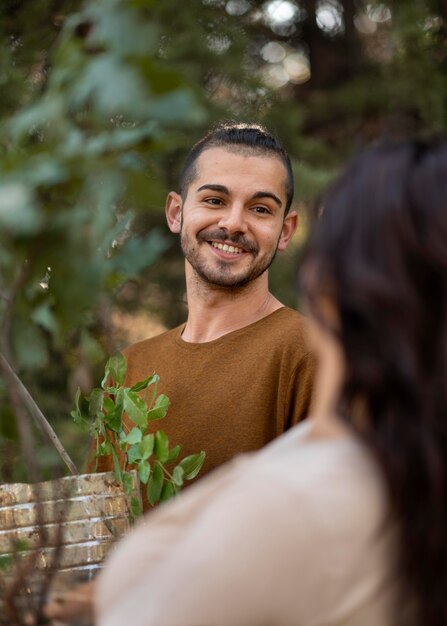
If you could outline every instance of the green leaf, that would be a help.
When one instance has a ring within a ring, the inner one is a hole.
[[[131,512],[134,517],[139,517],[142,513],[142,506],[141,502],[137,497],[133,496],[131,499],[130,508],[131,506]]]
[[[103,402],[104,392],[98,388],[94,388],[90,394],[89,399],[89,416],[96,417],[101,411],[103,406]]]
[[[174,468],[173,473],[173,480],[175,484],[180,488],[183,484],[184,469],[179,465],[178,465]]]
[[[133,487],[133,482],[131,474],[127,473],[122,474],[122,475],[124,491],[126,495],[130,495],[132,491]]]
[[[42,215],[39,211],[32,193],[31,186],[18,182],[2,182],[0,185],[0,227],[3,233],[7,233],[11,235],[23,234],[21,235],[32,234],[37,232],[41,223]]]
[[[53,334],[57,334],[59,329],[58,321],[48,302],[46,302],[41,304],[32,312],[31,317],[32,321],[39,325],[43,328],[49,332]]]
[[[182,88],[172,91],[158,98],[151,111],[153,118],[164,122],[185,121],[196,123],[202,121],[204,117],[204,111],[197,106],[197,102],[191,90]]]
[[[136,427],[134,427],[126,436],[125,434],[121,437],[120,437],[122,441],[131,445],[139,443],[142,439],[142,432],[140,428]]]
[[[91,425],[88,419],[84,417],[80,408],[80,402],[81,392],[78,387],[75,398],[75,409],[70,412],[70,415],[73,419],[74,423],[78,425],[83,432],[91,432]]]
[[[98,449],[97,456],[108,456],[111,454],[111,450],[112,448],[110,440],[106,440],[99,444]]]
[[[117,353],[116,355],[112,356],[109,360],[107,364],[109,371],[115,385],[122,386],[124,383],[127,367],[126,361],[124,357],[121,353]]]
[[[180,445],[176,445],[171,449],[169,453],[168,460],[166,461],[170,462],[173,461],[177,459],[179,455],[181,450],[181,446]]]
[[[91,426],[89,421],[85,419],[79,411],[73,410],[70,413],[70,415],[73,419],[74,423],[84,432],[86,433],[90,432],[90,430]]]
[[[149,503],[153,506],[160,498],[163,486],[164,478],[162,468],[157,462],[154,466],[152,473],[147,486],[147,496]]]
[[[202,452],[196,454],[185,457],[178,465],[184,470],[184,478],[187,480],[191,480],[197,476],[201,469],[205,460],[206,455],[204,451],[200,451]]]
[[[122,58],[130,58],[141,57],[151,59],[155,56],[159,43],[159,26],[155,20],[150,22],[142,18],[142,13],[134,9],[142,4],[134,1],[122,4],[121,2],[108,2],[104,4],[95,2],[87,6],[86,13],[94,18],[95,27],[89,34],[89,43],[96,49],[102,49],[113,50],[115,56]],[[144,0],[144,8],[153,7],[154,0]]]
[[[153,434],[146,434],[143,438],[139,445],[139,449],[142,458],[146,460],[152,455],[154,448],[155,439]]]
[[[124,410],[124,389],[119,387],[116,391],[115,400],[115,404],[117,413],[118,413],[121,417]]]
[[[147,461],[143,460],[138,464],[138,473],[140,480],[143,484],[147,484],[150,474],[151,469],[150,465]]]
[[[41,370],[47,366],[49,362],[48,356],[48,346],[46,337],[44,332],[40,327],[30,323],[23,315],[15,315],[11,339],[15,350],[19,369],[30,370]],[[0,233],[2,232],[0,225]]]
[[[172,482],[171,481],[167,481],[164,485],[160,496],[160,501],[164,502],[165,501],[169,499],[176,494],[176,491],[174,486]]]
[[[109,391],[110,387],[108,384],[110,381],[110,358],[106,363],[104,376],[101,382],[101,387],[105,390]]]
[[[148,416],[145,402],[137,393],[128,389],[124,389],[124,409],[131,420],[141,428],[146,428]]]
[[[75,396],[75,408],[77,412],[81,413],[80,407],[81,391],[79,387],[78,386]]]
[[[150,123],[130,129],[118,129],[108,132],[103,132],[90,138],[85,144],[85,153],[91,156],[98,156],[110,150],[127,150],[122,156],[132,154],[131,150],[134,145],[140,141],[154,134],[154,124]],[[119,163],[126,163],[126,159],[121,158]]]
[[[134,237],[127,239],[122,248],[112,257],[111,261],[114,269],[130,276],[136,275],[144,269],[151,265],[167,247],[167,241],[161,233],[154,229],[143,238]]]
[[[127,364],[124,357],[120,352],[108,359],[105,368],[105,373],[101,385],[104,390],[113,391],[115,387],[111,387],[109,383],[113,382],[118,387],[123,385],[127,369]]]
[[[127,451],[127,463],[132,464],[142,459],[142,455],[140,451],[139,444],[135,444],[130,447]]]
[[[88,103],[101,114],[109,115],[120,114],[126,115],[139,120],[147,114],[148,106],[148,94],[143,81],[137,70],[125,64],[113,55],[98,55],[89,62],[80,76],[75,90],[72,91],[73,106],[82,107]],[[113,81],[108,80],[110,76],[114,77]]]
[[[111,446],[111,451],[112,455],[115,474],[119,482],[123,483],[122,474],[119,462],[118,454],[113,446]]]
[[[121,429],[121,421],[119,417],[120,416],[115,413],[111,413],[104,416],[104,424],[111,430],[115,432],[119,432]]]
[[[158,382],[159,378],[156,374],[153,375],[149,377],[148,377],[142,381],[136,383],[129,389],[132,391],[138,392],[143,390],[147,388],[149,386],[156,382]]]
[[[148,420],[153,421],[164,418],[166,416],[170,403],[169,399],[165,394],[160,394],[157,398],[154,407],[148,411]]]
[[[122,428],[123,407],[122,394],[121,388],[117,393],[116,398],[116,402],[108,406],[113,406],[113,410],[109,413],[105,413],[103,416],[103,420],[107,427],[117,433],[121,432]]]
[[[167,436],[164,431],[160,430],[155,433],[155,453],[158,460],[162,463],[168,462],[169,454],[169,441]]]
[[[113,399],[109,396],[105,396],[103,402],[103,408],[104,412],[109,413],[113,412],[115,409],[115,403]]]

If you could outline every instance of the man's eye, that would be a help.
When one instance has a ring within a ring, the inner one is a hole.
[[[270,214],[271,212],[267,207],[261,206],[256,206],[252,208],[253,211],[259,214]]]
[[[211,198],[206,198],[205,201],[206,203],[211,204],[217,206],[218,206],[224,203],[223,202],[220,198],[216,198],[215,197]]]

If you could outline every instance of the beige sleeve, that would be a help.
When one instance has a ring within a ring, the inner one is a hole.
[[[144,587],[146,578],[156,574],[159,567],[177,551],[177,546],[186,541],[198,518],[207,505],[211,504],[232,484],[240,471],[240,467],[246,465],[250,454],[236,459],[215,471],[196,485],[189,488],[187,492],[154,510],[149,512],[140,520],[129,534],[118,542],[107,558],[104,569],[99,576],[95,601],[97,615],[101,617],[115,610],[115,605],[121,603],[124,596],[130,594],[132,589]]]
[[[207,480],[207,493],[196,488],[195,495],[166,509],[163,524],[142,527],[125,541],[101,577],[97,604],[98,612],[98,626],[121,626],[127,623],[136,626],[256,626],[262,624],[306,625],[321,610],[325,610],[325,580],[314,573],[330,571],[332,557],[340,565],[340,554],[331,555],[331,544],[326,544],[312,510],[273,478],[239,475],[238,480],[226,485],[218,497],[209,499],[215,486],[213,477]],[[128,585],[128,569],[133,571],[132,585]]]

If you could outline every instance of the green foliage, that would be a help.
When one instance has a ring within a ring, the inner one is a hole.
[[[151,196],[154,157],[162,150],[176,128],[196,123],[203,117],[202,107],[193,89],[177,70],[158,58],[159,27],[142,18],[142,9],[135,8],[132,2],[103,2],[87,3],[84,9],[66,19],[53,51],[51,68],[41,95],[3,123],[2,180],[0,187],[0,226],[2,310],[0,314],[12,317],[12,333],[9,348],[21,368],[37,370],[48,362],[48,336],[58,344],[96,303],[100,294],[138,273],[154,261],[166,246],[158,231],[143,241],[132,236],[132,216],[141,208],[159,204],[161,193],[157,184]],[[134,196],[139,178],[144,182],[144,198]],[[5,303],[10,301],[15,309],[10,311]],[[26,330],[19,324],[26,319]]]
[[[191,17],[159,1],[111,0],[53,3],[42,0],[31,3],[19,3],[7,0],[0,6],[0,83],[3,95],[0,104],[0,349],[23,378],[51,421],[61,418],[68,400],[66,379],[100,363],[106,353],[113,351],[109,317],[117,292],[126,281],[138,279],[168,246],[159,230],[137,234],[134,226],[140,213],[150,214],[161,207],[165,192],[165,177],[160,165],[166,152],[176,151],[183,137],[208,120],[200,83],[202,70],[184,71],[190,62],[179,56],[172,36],[168,43],[164,31],[172,19],[179,23],[185,16],[191,25]],[[17,467],[17,436],[0,417],[0,447],[9,451],[6,466]],[[181,29],[184,49],[194,40],[195,32]],[[109,416],[110,428],[119,426],[119,410]],[[156,405],[150,418],[156,420],[165,407]],[[1,389],[1,405],[6,406],[7,390]],[[132,394],[119,399],[131,405]],[[213,56],[209,51],[208,68]]]
[[[136,469],[140,480],[146,487],[147,499],[151,505],[166,500],[179,492],[185,480],[192,480],[198,475],[205,459],[205,452],[187,456],[171,467],[172,463],[177,460],[181,449],[179,445],[170,448],[168,437],[162,429],[153,433],[148,430],[151,422],[165,418],[169,407],[169,399],[165,394],[156,395],[159,378],[156,374],[136,383],[130,388],[124,386],[126,371],[126,361],[122,354],[117,354],[108,360],[101,386],[92,390],[88,398],[88,404],[85,411],[81,405],[81,394],[78,389],[75,401],[75,409],[70,413],[76,424],[96,440],[96,457],[112,456],[115,474],[122,484],[126,494],[130,495],[132,488],[132,479],[126,472],[130,469]],[[129,429],[124,419],[124,412],[135,425]],[[136,501],[130,504],[132,511],[139,509]],[[144,396],[138,395],[144,391]]]
[[[6,0],[0,3],[0,88],[0,350],[5,353],[59,432],[68,432],[80,459],[83,455],[82,445],[63,420],[70,398],[67,381],[75,389],[80,378],[88,391],[105,357],[119,347],[111,329],[111,312],[119,306],[137,314],[141,309],[155,311],[169,327],[183,321],[183,263],[180,250],[169,243],[162,212],[166,191],[176,187],[181,161],[190,147],[217,118],[264,121],[283,141],[292,158],[296,179],[296,199],[300,210],[315,200],[351,152],[379,136],[445,130],[447,121],[447,9],[440,0],[304,2],[288,0],[291,17],[282,21],[273,16],[273,0],[262,2],[239,0],[96,0],[55,2]],[[19,465],[20,452],[5,389],[0,386],[0,446],[3,474],[9,478]],[[295,304],[296,248],[278,257],[270,275],[272,292],[289,305]],[[110,427],[118,428],[121,405],[131,406],[138,421],[143,413],[131,390],[117,398],[119,409],[109,416]],[[296,63],[297,55],[309,63],[310,73],[305,80],[287,80],[288,62]],[[324,7],[342,24],[338,29],[323,26],[318,14]],[[280,56],[265,52],[272,43]],[[161,408],[151,404],[155,419]]]

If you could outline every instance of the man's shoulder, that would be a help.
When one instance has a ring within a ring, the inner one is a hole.
[[[284,306],[265,318],[265,325],[268,330],[269,335],[283,336],[290,339],[294,338],[299,339],[306,340],[308,332],[308,320],[299,312],[286,306]]]
[[[305,317],[296,311],[288,307],[281,307],[258,322],[242,329],[232,337],[232,341],[237,341],[238,350],[244,350],[258,354],[261,351],[269,355],[270,363],[275,354],[278,361],[296,363],[310,352],[308,337],[308,323]]]
[[[307,325],[307,320],[305,316],[296,310],[291,308],[287,306],[282,306],[278,311],[281,317],[282,322],[290,325],[296,327],[301,327]]]

